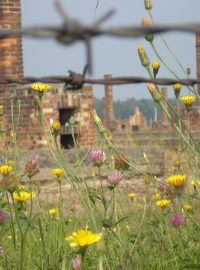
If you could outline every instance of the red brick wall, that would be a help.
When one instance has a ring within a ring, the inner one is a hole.
[[[26,89],[13,84],[12,86],[0,86],[0,105],[3,105],[4,109],[4,115],[3,119],[8,142],[11,146],[12,140],[11,134],[12,126],[12,119],[11,115],[13,115],[14,123],[16,125],[19,113],[19,106],[20,108],[20,117],[17,132],[17,142],[19,150],[37,149],[40,148],[47,147],[47,143],[37,117],[37,110],[34,97],[35,93],[30,89]],[[55,88],[52,92],[45,93],[42,106],[48,123],[51,117],[55,120],[59,120],[59,108],[77,107],[77,111],[80,111],[80,107],[82,107],[80,117],[80,146],[91,146],[94,142],[94,125],[91,119],[88,118],[90,109],[93,108],[92,86],[85,86],[82,92],[63,92],[61,88],[59,89]],[[14,78],[19,78],[23,77],[23,66],[22,43],[21,38],[17,37],[1,40],[0,41],[0,75],[2,76]],[[20,0],[0,0],[0,29],[17,29],[21,27],[21,13]],[[13,104],[13,113],[11,113],[11,104]],[[0,147],[2,147],[2,140],[0,140]]]
[[[103,113],[104,121],[103,119],[104,124],[107,129],[112,130],[113,123],[114,119],[114,115],[113,100],[112,85],[107,84],[106,86],[105,84],[105,97],[103,99]],[[105,79],[109,79],[112,78],[112,75],[105,75],[104,77]]]
[[[22,46],[22,42],[20,37],[12,37],[14,38],[5,39],[0,41],[0,72],[1,76],[10,76],[14,78],[22,77],[23,75],[23,67]],[[0,30],[3,29],[17,29],[21,27],[21,15],[20,0],[1,0],[0,3]]]
[[[197,79],[200,79],[200,36],[198,33],[196,36],[196,58],[197,74]],[[200,84],[197,85],[198,92],[200,95]]]
[[[162,87],[164,88],[161,88],[161,92],[164,98],[164,105],[166,110],[168,110],[168,102],[167,104],[168,100],[168,89],[166,87]],[[168,120],[166,115],[164,111],[162,111],[161,119],[163,127],[164,126],[168,124]]]

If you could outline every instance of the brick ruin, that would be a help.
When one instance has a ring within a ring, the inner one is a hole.
[[[72,134],[69,125],[70,118],[73,117],[75,122],[75,136],[79,138],[78,143],[80,147],[92,146],[95,140],[94,125],[92,120],[89,116],[89,112],[93,107],[93,91],[91,86],[86,86],[80,91],[65,91],[64,86],[55,86],[52,92],[45,93],[43,100],[44,113],[48,122],[52,118],[60,121],[62,126],[61,130],[61,134],[59,138],[61,147],[65,148],[69,148],[73,146]],[[0,105],[3,105],[4,109],[4,115],[3,119],[8,140],[11,144],[12,136],[11,136],[12,124],[12,115],[14,124],[17,124],[20,109],[20,113],[19,124],[17,130],[17,144],[20,149],[35,149],[47,147],[47,143],[38,121],[35,101],[36,93],[28,87],[16,85],[13,84],[0,86]],[[19,79],[23,77],[23,64],[22,41],[20,37],[12,37],[0,41],[0,71],[1,77],[8,77],[16,79]],[[21,26],[21,9],[20,0],[0,0],[0,29],[19,29]]]
[[[105,87],[105,96],[103,99],[103,121],[106,128],[111,131],[123,131],[128,132],[132,130],[138,130],[138,129],[146,127],[146,120],[144,116],[140,111],[138,107],[134,108],[132,113],[127,120],[119,120],[115,119],[114,113],[113,100],[113,92],[112,85],[106,84]],[[112,75],[105,75],[104,78],[108,80],[108,79],[112,78]]]

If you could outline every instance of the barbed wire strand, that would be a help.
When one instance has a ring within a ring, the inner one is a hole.
[[[74,72],[69,71],[71,72],[70,76],[55,76],[33,77],[28,77],[18,78],[4,77],[0,77],[0,85],[4,85],[15,84],[24,85],[33,83],[37,82],[46,83],[59,84],[63,83],[67,85],[66,86],[79,89],[85,84],[91,84],[96,85],[94,84],[103,85],[115,85],[134,84],[147,83],[151,83],[159,85],[172,85],[176,83],[179,83],[183,85],[191,85],[200,84],[200,80],[196,79],[179,79],[163,78],[153,79],[137,76],[126,76],[114,77],[107,79],[92,79],[86,78],[81,74]]]

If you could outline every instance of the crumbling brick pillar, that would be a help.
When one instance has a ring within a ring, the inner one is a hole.
[[[104,124],[107,129],[112,130],[112,125],[114,118],[113,98],[112,87],[112,85],[106,84],[105,85],[105,97],[103,99],[103,120]],[[112,75],[105,75],[104,78],[108,80],[112,78]]]
[[[198,80],[200,80],[200,35],[198,34],[196,34],[196,63],[197,71],[197,75],[196,75]],[[200,95],[200,84],[198,84],[197,87],[198,94]]]
[[[0,41],[0,72],[1,76],[8,76],[14,78],[19,78],[23,76],[23,63],[22,48],[22,44],[21,37],[13,37],[11,38],[4,39]],[[21,13],[20,0],[0,0],[0,30],[5,29],[3,30],[14,29],[19,29],[21,26]]]
[[[163,104],[165,105],[163,105],[167,111],[168,109],[168,89],[166,87],[162,87],[164,88],[161,88],[161,92],[164,98]],[[161,119],[163,127],[164,126],[168,125],[168,121],[167,116],[164,111],[165,110],[162,110],[162,114]]]
[[[3,105],[4,109],[4,114],[3,118],[8,144],[11,145],[12,141],[12,118],[15,126],[16,126],[19,116],[19,121],[17,129],[17,144],[19,150],[26,149],[26,150],[34,148],[36,145],[40,147],[37,140],[41,140],[41,131],[39,127],[38,122],[34,115],[34,106],[33,91],[31,90],[24,89],[24,86],[16,85],[13,84],[9,85],[0,86],[0,105]],[[12,37],[0,40],[0,77],[7,77],[15,79],[19,79],[23,77],[23,64],[22,41],[21,37]],[[0,0],[0,30],[19,29],[21,28],[21,4],[20,0]],[[2,141],[0,138],[0,148],[2,145]],[[19,115],[19,110],[20,112],[20,118]]]
[[[95,139],[95,135],[94,122],[92,118],[89,113],[94,107],[93,93],[93,89],[92,86],[84,86],[82,95],[81,108],[81,118],[80,129],[79,146],[82,147],[88,147],[94,145]]]

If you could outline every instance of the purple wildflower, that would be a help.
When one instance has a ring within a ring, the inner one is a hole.
[[[109,184],[111,187],[115,187],[121,183],[124,179],[122,174],[121,172],[116,170],[117,171],[114,171],[109,177],[108,175],[108,180]]]
[[[88,161],[94,165],[95,166],[99,167],[104,164],[107,158],[106,157],[105,151],[104,153],[102,150],[98,149],[94,149],[92,150],[91,150],[88,157]]]
[[[4,251],[1,245],[0,247],[0,253],[1,255]]]
[[[6,220],[10,217],[9,216],[1,207],[0,210],[0,225],[1,225],[6,221],[8,221]]]
[[[72,261],[72,267],[74,270],[78,270],[81,269],[81,260],[78,258],[73,258]]]
[[[180,226],[185,224],[186,222],[186,218],[182,216],[178,215],[175,215],[171,217],[170,218],[169,220],[172,225],[176,228],[180,227]]]
[[[37,174],[39,173],[38,162],[38,157],[36,156],[31,156],[28,160],[26,164],[25,163],[25,167],[24,170],[26,174],[28,177],[32,177]]]

